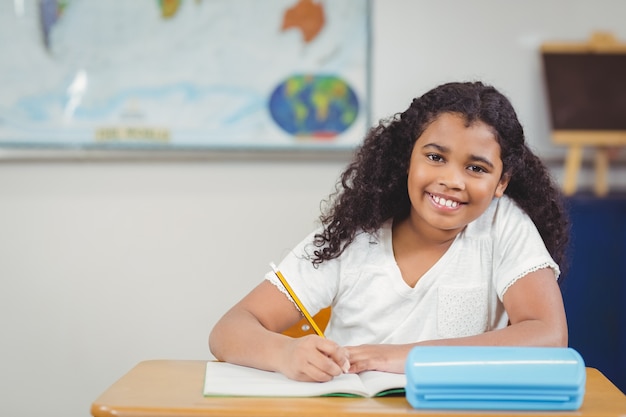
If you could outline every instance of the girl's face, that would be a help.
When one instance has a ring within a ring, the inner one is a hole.
[[[452,113],[444,113],[431,123],[415,143],[411,156],[408,174],[408,192],[412,207],[410,216],[412,225],[423,232],[436,233],[443,238],[455,236],[469,223],[479,217],[488,207],[494,197],[501,197],[508,183],[508,177],[501,178],[503,167],[500,155],[500,147],[491,128],[482,121],[473,122],[468,128],[463,117]]]

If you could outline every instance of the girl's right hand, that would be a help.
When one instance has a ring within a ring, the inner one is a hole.
[[[314,335],[308,335],[298,338],[292,338],[286,343],[280,372],[289,378],[300,381],[324,382],[332,380],[336,376],[348,372],[350,365],[348,352],[346,348],[342,347],[330,340]]]

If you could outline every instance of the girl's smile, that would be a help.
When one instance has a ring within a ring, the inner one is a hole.
[[[449,197],[442,196],[429,193],[427,193],[430,197],[436,206],[442,209],[451,210],[459,208],[463,203]]]

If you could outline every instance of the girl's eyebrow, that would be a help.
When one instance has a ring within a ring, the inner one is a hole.
[[[422,149],[430,148],[434,148],[439,152],[443,153],[447,153],[449,152],[449,148],[435,143],[428,143],[424,145],[423,144]]]
[[[471,155],[471,157],[472,161],[481,162],[486,165],[490,167],[492,169],[494,168],[494,164],[491,161],[484,157],[475,155]]]
[[[490,160],[485,157],[477,155],[470,155],[471,161],[483,163],[491,168],[494,168],[494,164]],[[422,149],[429,148],[434,148],[438,151],[444,154],[448,153],[450,151],[449,148],[435,143],[428,143],[424,145],[423,144]]]

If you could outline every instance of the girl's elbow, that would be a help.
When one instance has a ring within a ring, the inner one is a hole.
[[[568,333],[566,329],[558,338],[557,345],[559,347],[567,347],[568,345]]]
[[[208,345],[210,353],[218,360],[223,361],[224,357],[222,350],[224,350],[220,348],[221,345],[220,340],[219,329],[213,328],[209,335],[208,340]]]
[[[214,356],[219,360],[216,353],[217,353],[217,349],[215,347],[215,342],[213,334],[213,332],[212,331],[209,335],[208,340],[208,345],[210,353]]]
[[[546,345],[550,347],[568,347],[568,331],[567,326],[561,326],[551,331],[549,335],[548,333],[547,341]]]

